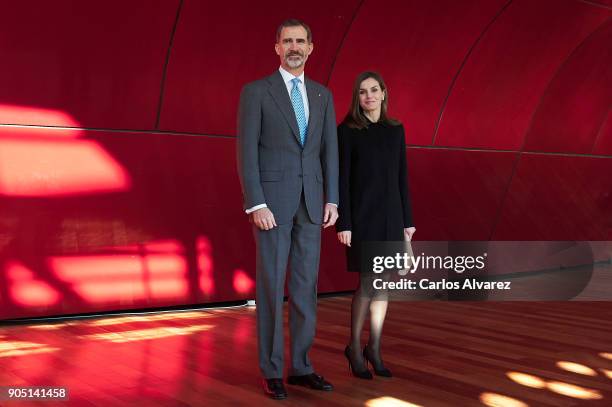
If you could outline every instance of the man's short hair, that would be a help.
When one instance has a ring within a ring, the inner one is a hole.
[[[284,21],[280,24],[277,30],[276,35],[276,42],[279,42],[282,29],[286,27],[292,27],[301,26],[306,30],[307,34],[307,39],[310,44],[312,41],[312,33],[310,28],[307,24],[300,20],[291,18]]]

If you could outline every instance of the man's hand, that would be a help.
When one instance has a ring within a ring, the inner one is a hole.
[[[415,227],[411,227],[409,228],[404,228],[404,237],[405,241],[411,241],[412,237],[416,230],[416,228]]]
[[[267,208],[262,208],[255,211],[250,214],[252,222],[261,230],[269,230],[277,226],[275,221],[274,216],[270,209],[266,207]]]
[[[350,231],[341,231],[343,232],[338,232],[338,238],[341,243],[350,247],[351,247],[351,242],[352,232]]]
[[[338,219],[338,214],[337,207],[334,205],[330,204],[326,204],[324,209],[323,228],[326,228],[335,224],[337,219]]]

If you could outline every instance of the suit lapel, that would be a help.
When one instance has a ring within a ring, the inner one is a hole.
[[[294,110],[285,84],[279,71],[277,72],[269,77],[269,81],[271,84],[269,91],[275,102],[285,118],[299,144],[299,130]]]
[[[308,144],[312,137],[311,137],[318,123],[321,119],[321,95],[312,83],[308,77],[305,77],[305,85],[308,98],[309,110],[309,116],[307,134],[306,140],[306,144]]]

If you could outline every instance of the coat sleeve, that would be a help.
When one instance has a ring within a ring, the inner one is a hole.
[[[327,101],[323,121],[322,138],[320,156],[322,166],[324,183],[325,197],[325,203],[330,203],[338,205],[339,200],[338,195],[338,148],[337,141],[336,120],[333,102],[333,98],[330,92],[326,90],[327,96]]]
[[[413,227],[414,225],[412,217],[412,213],[411,202],[408,185],[407,165],[406,154],[406,147],[404,127],[400,126],[400,134],[401,138],[400,143],[401,148],[399,150],[400,155],[399,160],[399,188],[403,212],[404,228]]]
[[[338,128],[338,135],[339,157],[340,164],[339,169],[339,217],[336,223],[336,230],[339,232],[352,230],[351,212],[350,191],[351,156],[351,137],[348,130],[345,126],[341,125]]]
[[[245,210],[261,204],[265,204],[265,198],[260,180],[259,163],[259,142],[260,138],[262,114],[260,97],[254,86],[251,84],[243,87],[240,97],[237,128],[237,156],[238,170],[243,196]]]

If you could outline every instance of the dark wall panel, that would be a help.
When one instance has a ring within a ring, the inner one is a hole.
[[[333,92],[339,121],[345,116],[349,108],[353,83],[359,73],[366,70],[379,71],[388,85],[390,113],[405,123],[407,134],[409,144],[431,145],[436,124],[450,85],[470,48],[487,25],[506,1],[472,0],[459,2],[451,0],[433,1],[406,1],[396,0],[374,1],[365,0],[338,55],[330,83]]]
[[[590,35],[562,64],[546,90],[532,120],[531,126],[527,133],[524,149],[528,151],[541,151],[583,153],[591,153],[599,129],[612,105],[612,68],[612,46],[612,20],[608,19],[605,23]]]
[[[414,207],[414,215],[417,231],[415,238],[422,240],[489,240],[496,216],[502,204],[515,159],[516,153],[491,153],[480,151],[458,151],[443,149],[409,148],[407,153],[410,190]]]
[[[228,2],[209,2],[194,0],[185,0],[172,49],[172,56],[169,66],[160,125],[160,129],[196,133],[234,135],[240,88],[246,83],[269,75],[279,68],[280,62],[274,48],[276,30],[281,21],[291,16],[302,19],[310,25],[313,33],[314,50],[309,59],[306,75],[326,85],[335,56],[345,32],[358,4],[357,0],[326,1],[320,0],[308,2],[308,7],[297,3],[278,3],[265,8],[261,3],[243,0]]]
[[[612,156],[612,113],[609,109],[606,118],[602,124],[598,132],[593,150],[593,154],[598,154]]]
[[[558,156],[539,154],[523,154],[505,200],[499,223],[493,235],[493,240],[612,240],[612,181],[609,176],[612,172],[612,160],[588,157],[568,156]]]
[[[0,123],[52,125],[67,125],[61,116],[37,115],[15,110],[23,107],[56,110],[71,116],[75,126],[112,128],[151,129],[155,124],[163,68],[170,36],[179,0],[139,0],[131,1],[111,0],[102,2],[70,0],[38,1],[2,1],[2,26],[0,30],[0,54],[2,58],[0,81]]]
[[[486,148],[517,150],[521,147],[531,119],[545,90],[559,68],[577,46],[581,44],[610,14],[608,10],[572,0],[515,0],[505,10],[475,48],[460,74],[447,103],[435,144],[442,146]]]

